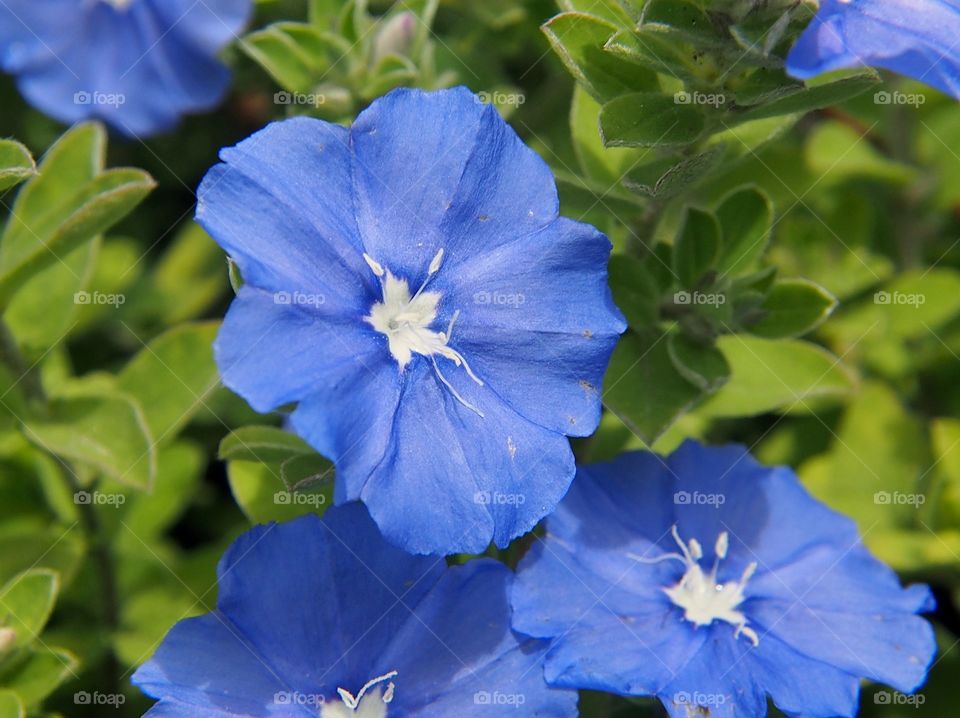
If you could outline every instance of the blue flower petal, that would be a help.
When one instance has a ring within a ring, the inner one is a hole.
[[[244,285],[229,310],[214,345],[216,360],[225,385],[242,393],[249,403],[258,411],[267,412],[303,396],[340,386],[343,378],[356,376],[355,387],[370,374],[376,374],[387,365],[379,338],[370,330],[356,324],[330,322],[311,308],[297,305],[249,285]],[[396,383],[396,370],[392,365],[389,373],[383,372],[383,381]]]
[[[547,428],[573,436],[589,436],[599,424],[601,384],[610,355],[626,325],[613,302],[607,282],[606,266],[611,243],[593,227],[561,218],[535,234],[514,241],[465,262],[436,284],[450,306],[465,308],[453,332],[453,344],[470,359],[472,367],[496,393],[522,415]],[[536,384],[537,393],[529,391]]]
[[[183,620],[172,628],[152,658],[137,670],[132,679],[146,694],[163,701],[150,716],[183,716],[185,708],[189,705],[190,715],[202,718],[218,718],[222,716],[270,716],[283,715],[273,704],[276,693],[290,690],[286,681],[247,640],[228,617],[218,611],[204,616]],[[208,660],[215,655],[218,661]]]
[[[212,0],[189,3],[185,0],[139,0],[121,8],[105,2],[36,2],[32,0],[7,0],[0,7],[0,68],[16,75],[19,89],[29,102],[51,116],[69,124],[82,119],[102,119],[119,132],[132,137],[146,136],[171,128],[184,113],[209,109],[221,100],[229,81],[229,70],[215,57],[222,45],[236,37],[251,12],[251,0]]]
[[[403,687],[393,704],[403,714],[418,718],[464,717],[533,715],[556,718],[576,715],[576,692],[560,690],[542,691],[542,662],[548,643],[518,636],[510,629],[508,597],[514,576],[501,563],[482,559],[448,571],[426,598],[414,609],[415,620],[408,621],[395,639],[393,647],[381,656],[380,668],[385,672],[398,665],[405,666]]]
[[[767,633],[763,636],[763,650],[756,650],[748,654],[749,670],[759,685],[763,686],[780,709],[790,715],[802,715],[806,718],[835,718],[839,716],[855,716],[857,711],[860,679],[855,675],[838,670],[832,666],[808,657],[792,648],[773,634]]]
[[[316,706],[339,700],[339,688],[356,694],[372,679],[385,675],[396,684],[390,714],[422,718],[447,718],[451,716],[514,716],[518,714],[565,718],[576,717],[576,692],[547,688],[539,666],[548,643],[517,635],[510,629],[508,597],[513,574],[500,563],[481,559],[449,570],[441,557],[413,557],[385,543],[362,505],[353,504],[328,510],[322,520],[310,515],[287,524],[256,527],[236,540],[220,563],[218,608],[214,614],[178,623],[150,660],[135,673],[134,682],[162,702],[149,715],[218,718],[225,716],[290,717],[316,714]]]
[[[751,648],[747,641],[733,642],[726,633],[727,627],[713,625],[702,630],[706,635],[701,649],[678,674],[675,680],[659,691],[659,697],[672,718],[687,718],[708,711],[709,718],[743,718],[747,716],[761,717],[767,715],[767,702],[763,686],[759,685],[756,675],[751,673],[748,659]]]
[[[566,498],[547,522],[546,538],[522,560],[512,599],[515,629],[555,641],[548,655],[545,675],[551,684],[613,691],[630,695],[658,695],[672,716],[686,718],[690,707],[710,708],[710,716],[765,716],[767,693],[789,714],[821,718],[854,714],[860,677],[878,680],[910,692],[922,682],[937,650],[931,625],[916,614],[931,609],[933,600],[925,587],[902,588],[895,574],[872,557],[861,544],[853,523],[814,500],[789,470],[761,467],[740,447],[708,448],[689,442],[665,460],[643,451],[624,455],[613,462],[582,468]],[[690,595],[677,605],[666,590],[682,595],[681,577],[692,587],[731,583],[706,604]],[[660,661],[643,660],[644,647]],[[730,605],[719,596],[735,597]]]
[[[366,251],[371,257],[397,274],[419,281],[425,277],[427,268],[445,238],[440,233],[440,226],[454,199],[460,178],[477,144],[484,108],[465,87],[439,93],[427,93],[417,90],[396,90],[377,100],[356,118],[350,132],[354,156],[353,167],[357,217]]]
[[[931,85],[960,99],[960,47],[956,46],[960,33],[960,4],[951,0],[821,0],[819,11],[788,56],[787,69],[792,76],[805,79],[836,69],[863,66],[879,67],[906,75]]]
[[[364,262],[352,208],[348,135],[343,128],[318,120],[298,118],[272,124],[234,147],[222,151],[223,162],[207,172],[198,192],[197,219],[238,264],[245,281],[264,289],[290,292],[297,290],[323,298],[317,308],[328,313],[340,312],[366,313],[366,295],[372,292],[372,275]]]
[[[361,496],[386,537],[414,553],[460,552],[481,553],[492,539],[501,547],[530,529],[555,506],[566,491],[576,469],[565,437],[529,422],[447,363],[444,376],[460,397],[484,413],[482,417],[455,398],[429,362],[421,362],[407,369],[394,425],[393,443],[382,465],[364,487]],[[442,495],[441,502],[428,499]]]

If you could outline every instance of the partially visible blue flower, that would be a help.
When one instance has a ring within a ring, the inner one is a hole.
[[[600,420],[600,386],[608,358],[625,325],[606,284],[610,241],[593,227],[559,217],[556,187],[548,166],[518,138],[493,107],[481,103],[465,88],[429,93],[401,88],[376,101],[347,129],[315,119],[297,118],[276,123],[220,154],[224,162],[211,169],[200,187],[197,219],[237,262],[245,282],[225,319],[214,349],[224,382],[261,413],[299,402],[290,419],[294,430],[336,463],[336,503],[362,500],[389,540],[414,553],[482,552],[493,539],[501,547],[532,528],[563,497],[576,470],[567,437],[590,435]]]
[[[884,68],[916,79],[960,99],[960,0],[821,0],[818,13],[790,53],[787,60],[787,72],[795,78],[807,79],[832,70],[864,66]]]
[[[789,716],[827,718],[855,716],[861,677],[885,683],[907,693],[922,685],[936,650],[932,626],[916,614],[934,608],[927,586],[901,587],[895,574],[869,554],[859,539],[855,524],[812,498],[789,469],[760,467],[741,446],[708,448],[689,441],[666,460],[645,452],[626,453],[612,463],[583,467],[556,513],[548,519],[546,536],[521,563],[513,594],[514,629],[554,641],[544,666],[548,684],[658,697],[674,718],[708,714],[713,718],[766,716],[768,695]]]
[[[253,0],[0,0],[0,69],[16,76],[19,90],[30,103],[48,115],[68,124],[87,119],[100,119],[127,136],[147,136],[171,128],[183,114],[209,110],[219,103],[229,83],[230,73],[215,55],[243,29],[251,11]]]
[[[442,558],[410,556],[386,543],[360,504],[330,509],[322,519],[310,515],[287,524],[257,527],[237,539],[220,562],[217,611],[182,621],[172,628],[152,658],[137,671],[132,681],[160,702],[147,714],[152,718],[241,718],[245,717],[394,718],[463,718],[532,715],[548,718],[575,718],[577,692],[546,687],[539,664],[547,644],[511,632],[508,593],[514,575],[502,564],[485,558],[449,569]]]

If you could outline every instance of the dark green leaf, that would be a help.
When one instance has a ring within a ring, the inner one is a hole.
[[[836,299],[823,288],[810,281],[801,279],[789,279],[775,283],[762,304],[763,318],[748,328],[752,334],[767,338],[784,338],[801,336],[816,328],[831,314],[837,303]]]
[[[702,113],[692,105],[678,103],[674,96],[647,92],[621,96],[603,106],[600,116],[600,128],[604,144],[609,147],[633,146],[638,147],[662,147],[689,144],[697,140],[704,130],[705,122]]]

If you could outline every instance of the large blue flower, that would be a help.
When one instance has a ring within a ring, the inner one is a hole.
[[[237,35],[246,23],[252,7],[252,0],[0,0],[0,69],[17,76],[19,89],[29,102],[47,114],[69,124],[84,119],[101,119],[127,136],[146,136],[172,127],[183,113],[206,111],[220,102],[229,82],[229,70],[215,57],[218,50]]]
[[[503,565],[487,558],[449,569],[442,558],[410,556],[384,542],[363,506],[355,504],[329,510],[322,520],[312,515],[287,524],[256,527],[235,541],[220,563],[217,611],[179,622],[169,633],[153,657],[135,673],[134,682],[160,702],[147,714],[152,718],[320,717],[325,718],[434,718],[531,715],[546,718],[576,717],[577,692],[547,688],[539,665],[547,643],[512,633],[509,623],[509,590],[514,575]]]
[[[914,691],[923,681],[936,650],[932,627],[916,613],[932,609],[932,596],[924,585],[902,589],[894,573],[870,555],[860,542],[855,524],[810,497],[790,469],[761,467],[740,447],[707,448],[688,441],[666,461],[651,453],[627,453],[613,462],[581,469],[568,495],[547,523],[547,537],[522,561],[513,595],[514,628],[530,635],[555,639],[544,666],[549,684],[659,697],[673,717],[684,718],[709,710],[711,718],[765,716],[768,696],[788,715],[821,718],[855,715],[861,676],[890,684],[901,691]]]
[[[349,129],[303,117],[276,123],[220,155],[224,162],[211,169],[199,190],[198,220],[237,262],[245,282],[227,315],[214,349],[224,382],[262,412],[299,402],[290,419],[294,429],[337,464],[336,503],[362,499],[387,538],[415,553],[480,552],[494,539],[501,546],[533,527],[563,497],[576,470],[566,435],[589,436],[600,421],[599,387],[610,354],[625,325],[607,288],[608,239],[590,226],[558,217],[557,191],[549,168],[505,123],[495,110],[463,88],[432,93],[402,89],[375,101]]]
[[[802,35],[788,57],[787,70],[794,77],[805,79],[836,69],[864,66],[883,68],[918,79],[960,99],[960,0],[821,0],[818,14]]]

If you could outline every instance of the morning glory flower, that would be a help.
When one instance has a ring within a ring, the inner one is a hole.
[[[547,687],[538,664],[548,644],[513,633],[509,623],[509,591],[514,575],[502,564],[486,558],[448,569],[442,558],[412,556],[386,543],[360,503],[329,510],[322,519],[312,515],[281,525],[258,526],[237,539],[220,561],[218,608],[212,613],[178,622],[170,631],[154,655],[132,678],[144,692],[160,701],[147,715],[153,718],[242,718],[246,717],[301,718],[466,718],[528,715],[549,718],[575,718],[577,692]]]
[[[712,718],[766,716],[768,695],[787,715],[822,718],[856,715],[860,678],[886,683],[905,693],[922,685],[936,650],[931,624],[915,614],[934,608],[927,586],[902,588],[894,572],[871,556],[861,543],[855,524],[812,498],[789,469],[760,467],[741,446],[705,447],[689,441],[666,460],[647,452],[626,453],[611,463],[582,467],[568,495],[548,520],[546,537],[522,560],[512,598],[515,630],[554,641],[544,665],[550,685],[595,689],[627,695],[658,697],[673,718],[708,715]]]
[[[960,99],[960,46],[956,43],[960,33],[960,2],[956,0],[821,0],[818,13],[802,35],[788,56],[787,72],[798,79],[808,79],[822,73],[843,68],[866,66],[882,68],[917,79]]]
[[[215,55],[242,30],[252,9],[250,0],[0,0],[0,69],[17,77],[17,85],[27,101],[43,112],[67,124],[87,119],[101,119],[126,136],[145,136],[171,128],[183,114],[210,110],[219,103],[229,84],[230,73]]]
[[[223,162],[211,169],[200,187],[197,219],[237,263],[245,282],[228,313],[214,349],[224,383],[262,413],[294,404],[291,427],[336,464],[335,503],[362,500],[388,539],[414,553],[483,552],[493,538],[500,547],[532,528],[563,497],[576,470],[567,436],[589,436],[600,421],[600,383],[611,352],[625,325],[606,284],[610,241],[593,227],[559,217],[556,187],[548,166],[523,143],[492,107],[481,103],[465,88],[428,93],[401,88],[374,102],[349,129],[308,117],[277,122],[221,154]]]

